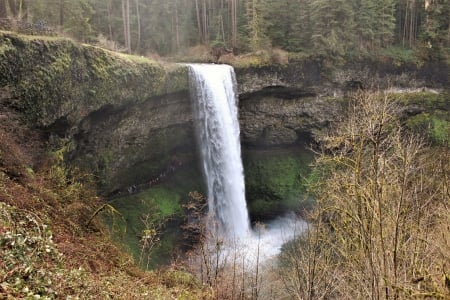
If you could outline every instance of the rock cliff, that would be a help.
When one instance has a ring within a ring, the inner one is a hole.
[[[0,109],[16,111],[31,126],[46,136],[50,151],[63,150],[66,161],[91,171],[97,176],[99,185],[104,195],[124,191],[131,186],[144,184],[157,179],[175,164],[196,164],[196,147],[194,135],[187,66],[174,64],[163,65],[145,58],[115,53],[92,46],[78,44],[66,39],[49,37],[45,38],[23,36],[7,32],[0,32]],[[410,65],[397,67],[390,62],[353,62],[342,68],[332,71],[320,62],[307,60],[283,65],[236,68],[239,95],[241,133],[244,146],[258,147],[293,146],[314,138],[317,132],[332,125],[340,116],[345,108],[344,96],[350,91],[375,87],[428,88],[444,89],[449,87],[448,64],[427,64],[420,67]]]

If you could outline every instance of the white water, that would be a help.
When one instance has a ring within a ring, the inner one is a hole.
[[[282,245],[302,232],[305,223],[301,220],[294,216],[280,218],[268,224],[263,230],[257,229],[255,232],[251,230],[245,198],[245,188],[240,144],[237,101],[236,92],[236,82],[233,67],[226,65],[192,64],[190,68],[191,90],[196,118],[197,130],[203,163],[203,169],[207,184],[209,216],[210,222],[208,230],[217,238],[225,239],[225,243],[230,249],[222,249],[225,256],[237,249],[242,249],[248,261],[255,262],[257,256],[259,261],[265,261],[277,255],[280,251]]]
[[[244,238],[249,232],[250,226],[245,198],[245,188],[240,143],[240,133],[238,119],[237,99],[235,91],[235,77],[233,67],[225,65],[212,65],[200,64],[190,66],[191,89],[195,105],[195,110],[197,121],[197,128],[203,162],[203,170],[207,181],[208,203],[210,219],[215,220],[214,225],[220,234],[228,238]]]

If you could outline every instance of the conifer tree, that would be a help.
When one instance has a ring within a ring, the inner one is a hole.
[[[271,41],[273,46],[280,47],[289,51],[296,51],[309,45],[310,33],[311,33],[308,6],[308,0],[292,1],[286,1],[270,0],[267,4],[268,12],[265,22],[268,36]]]
[[[430,1],[426,7],[424,5],[425,13],[425,19],[423,25],[420,39],[422,44],[422,53],[425,54],[427,59],[442,59],[442,52],[444,47],[450,47],[450,0],[436,0],[434,1]]]
[[[353,8],[350,2],[346,0],[316,0],[311,2],[311,11],[312,35],[312,45],[315,51],[324,56],[331,57],[338,59],[344,56],[347,51],[351,48],[355,38],[354,26],[354,13]]]
[[[269,44],[269,40],[267,34],[267,30],[265,21],[265,17],[268,11],[268,4],[267,0],[248,0],[246,8],[247,24],[247,28],[249,36],[249,40],[250,48],[255,51],[256,50],[266,48]]]
[[[376,31],[375,32],[375,38],[378,44],[377,46],[385,47],[391,44],[394,35],[395,25],[395,5],[394,0],[380,0],[375,2],[375,14],[374,18]]]

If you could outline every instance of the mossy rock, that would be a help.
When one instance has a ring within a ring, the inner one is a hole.
[[[404,121],[407,127],[415,133],[422,135],[426,138],[433,144],[439,146],[448,146],[450,139],[450,94],[448,91],[441,93],[422,91],[422,92],[395,94],[390,96],[406,107],[406,116],[404,116]]]
[[[432,110],[441,110],[450,111],[450,92],[439,93],[433,92],[421,91],[423,92],[405,93],[393,94],[389,95],[395,100],[399,101],[400,104],[405,105],[416,105],[421,107],[429,111]]]
[[[309,165],[313,158],[312,154],[307,150],[301,148],[281,149],[255,150],[245,150],[243,157],[246,186],[246,197],[248,204],[250,216],[254,219],[261,219],[272,218],[288,210],[300,210],[305,202],[305,196],[306,188],[305,186],[306,178],[310,172]]]
[[[171,258],[180,250],[179,245],[182,239],[182,234],[180,227],[185,218],[185,211],[183,206],[188,200],[188,193],[195,190],[204,192],[203,179],[200,172],[195,163],[185,166],[174,174],[164,182],[138,193],[126,195],[113,200],[111,204],[121,215],[121,220],[117,220],[123,230],[120,234],[116,234],[117,240],[125,246],[138,263],[141,253],[140,239],[146,226],[142,220],[145,215],[149,215],[148,222],[155,224],[166,222],[161,231],[161,239],[153,250],[150,257],[149,268],[153,268],[170,263]],[[107,219],[109,224],[113,226],[113,220],[110,215]],[[141,267],[146,268],[146,262],[141,262]]]
[[[7,87],[12,88],[12,104],[26,115],[28,120],[40,126],[49,126],[61,117],[67,117],[70,121],[75,122],[107,103],[118,104],[133,102],[140,102],[155,96],[181,90],[188,90],[187,68],[179,65],[170,68],[170,72],[163,66],[147,58],[116,53],[97,47],[78,44],[68,39],[58,38],[31,37],[7,32],[0,32],[0,89]]]

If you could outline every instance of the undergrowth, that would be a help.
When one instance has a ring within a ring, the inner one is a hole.
[[[186,283],[186,278],[192,278],[182,270],[175,272],[170,268],[165,271],[145,272],[138,268],[132,258],[113,244],[111,234],[102,223],[102,218],[96,215],[104,203],[101,198],[97,197],[94,183],[91,174],[66,166],[58,156],[44,151],[40,139],[28,140],[21,138],[32,132],[24,126],[13,122],[11,116],[7,122],[0,122],[0,209],[0,299],[206,299],[212,298],[212,292],[195,283]],[[14,130],[10,130],[12,121],[16,126]],[[104,213],[109,210],[104,210],[99,213]],[[177,281],[180,276],[184,279]]]

